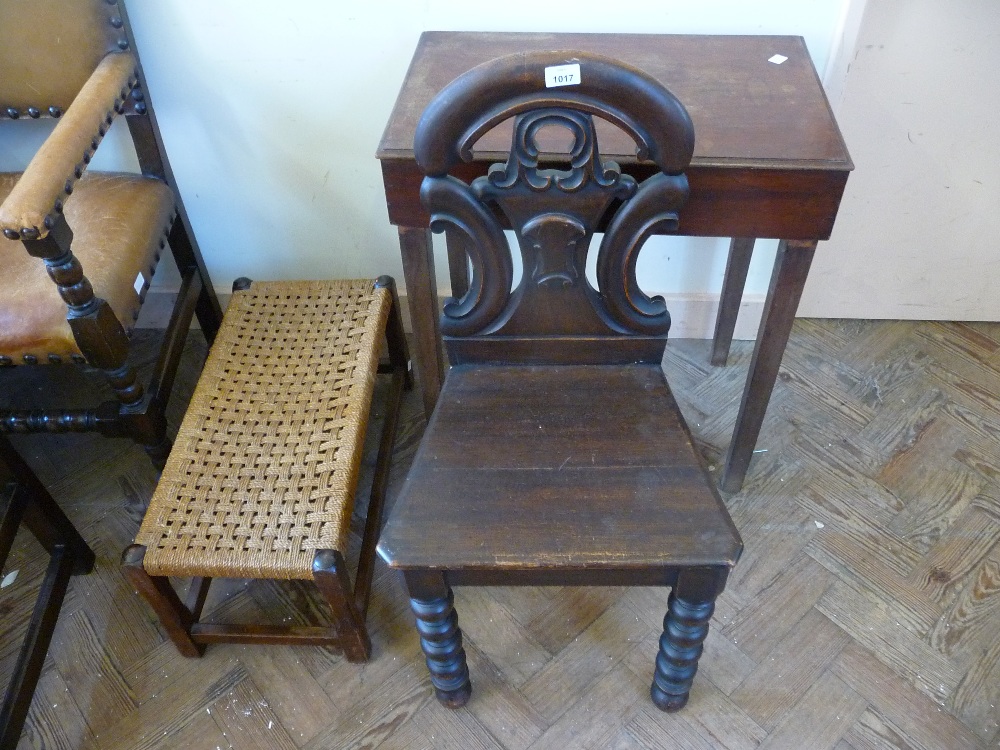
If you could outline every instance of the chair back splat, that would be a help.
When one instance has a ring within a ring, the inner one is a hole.
[[[660,363],[670,320],[663,298],[644,295],[636,281],[636,261],[642,244],[652,233],[676,230],[689,187],[684,173],[693,152],[694,134],[690,116],[675,97],[645,73],[606,58],[571,52],[516,54],[473,69],[449,85],[449,96],[434,99],[419,124],[415,141],[416,160],[426,174],[420,193],[436,232],[448,228],[464,234],[472,272],[468,292],[445,305],[441,325],[451,362],[515,361],[541,363]],[[514,119],[509,159],[468,185],[448,173],[459,161],[470,159],[477,139],[510,117]],[[594,115],[628,132],[637,144],[637,158],[653,162],[655,172],[639,184],[615,163],[601,159]],[[538,90],[537,71],[553,58],[585,63],[583,80],[572,86]],[[525,273],[512,292],[513,266],[503,227],[504,219],[515,232]],[[605,231],[597,255],[597,289],[586,279],[587,257],[594,231]],[[562,153],[546,153],[546,145],[563,143]]]
[[[383,560],[404,574],[437,698],[453,708],[470,700],[471,686],[451,585],[658,585],[672,588],[651,687],[652,701],[665,711],[685,705],[716,600],[743,546],[666,382],[661,363],[670,320],[663,298],[645,295],[636,281],[636,259],[648,236],[678,229],[689,190],[685,172],[693,153],[694,129],[684,106],[646,73],[604,57],[571,50],[511,55],[475,67],[441,90],[425,111],[415,134],[414,152],[424,175],[420,192],[435,231],[446,231],[459,297],[445,302],[440,327],[452,366],[378,547]],[[484,133],[511,126],[511,147],[486,174],[469,183],[458,179]],[[600,156],[597,134],[610,123],[635,140],[640,182]],[[604,232],[596,257],[596,282],[588,280],[588,252],[595,232]],[[516,234],[523,270],[518,283],[506,229]]]

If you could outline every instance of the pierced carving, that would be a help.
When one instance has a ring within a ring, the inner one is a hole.
[[[597,142],[592,117],[588,114],[567,109],[547,108],[528,112],[516,117],[510,158],[505,165],[494,165],[487,174],[491,185],[498,190],[508,189],[521,182],[536,191],[547,191],[554,184],[562,192],[575,192],[591,180],[602,187],[614,188],[622,175],[613,162],[602,163],[597,150]],[[537,140],[540,129],[552,125],[564,127],[573,135],[573,145],[570,151],[570,171],[538,169],[540,150]]]
[[[467,293],[459,300],[449,299],[444,306],[441,327],[443,335],[460,336],[477,332],[497,317],[505,305],[513,277],[513,269],[507,242],[502,229],[495,217],[486,210],[466,184],[452,177],[426,177],[421,188],[421,198],[431,214],[431,229],[436,232],[443,232],[446,225],[450,225],[470,239],[467,245],[472,268],[472,276]]]
[[[467,293],[445,305],[440,330],[447,337],[574,337],[591,342],[604,336],[621,342],[632,333],[650,340],[664,337],[671,322],[663,298],[647,296],[638,286],[635,271],[638,255],[650,234],[675,231],[689,190],[683,171],[690,161],[694,140],[690,119],[677,98],[642,73],[601,58],[583,55],[588,67],[587,84],[569,93],[533,90],[527,60],[504,58],[455,80],[425,111],[415,138],[416,159],[426,174],[421,195],[432,217],[431,229],[462,235],[473,273]],[[445,174],[458,158],[473,159],[472,148],[477,138],[503,120],[514,117],[510,157],[468,185]],[[618,124],[636,139],[638,158],[649,157],[661,170],[639,185],[613,162],[601,159],[593,116]],[[512,252],[501,229],[501,214],[515,232],[525,271],[517,288],[512,290]],[[607,221],[607,230],[598,252],[597,289],[586,279],[587,258],[593,233]],[[553,130],[561,136],[548,143]]]
[[[604,236],[598,255],[597,268],[598,283],[608,312],[616,323],[628,329],[654,335],[667,333],[670,326],[670,316],[662,297],[650,298],[640,290],[636,277],[636,265],[641,248],[652,234],[675,231],[679,224],[678,212],[688,197],[688,184],[685,175],[674,175],[655,174],[643,182],[634,197],[620,208]]]

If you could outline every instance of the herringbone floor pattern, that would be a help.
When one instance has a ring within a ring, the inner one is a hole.
[[[152,614],[127,586],[116,562],[133,535],[155,479],[143,453],[125,442],[79,437],[30,437],[18,443],[99,555],[95,574],[73,580],[21,743],[22,748],[483,748],[834,748],[838,750],[999,747],[1000,732],[1000,325],[798,320],[745,488],[727,501],[747,548],[716,611],[690,704],[678,715],[661,715],[646,697],[667,593],[657,589],[458,589],[455,597],[476,689],[467,709],[449,712],[433,700],[400,580],[379,567],[369,616],[375,658],[362,668],[320,648],[214,646],[199,660],[184,660],[162,636]],[[672,341],[664,366],[708,461],[717,462],[731,431],[751,347],[739,344],[727,368],[708,367],[708,341]],[[230,618],[317,618],[323,611],[304,588],[234,582],[215,591],[210,605]],[[37,546],[25,537],[7,567],[21,573],[0,595],[3,619],[0,664],[7,672],[43,565]],[[422,430],[416,396],[410,395],[392,485],[398,487]],[[189,394],[198,352],[190,352],[177,389]]]

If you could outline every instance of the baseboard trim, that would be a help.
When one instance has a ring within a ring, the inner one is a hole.
[[[670,336],[676,338],[712,339],[719,300],[719,294],[664,294],[673,321]],[[150,289],[147,295],[137,322],[137,328],[166,328],[178,290]],[[764,295],[744,295],[733,338],[739,340],[755,340],[764,303]],[[401,297],[404,326],[408,332],[413,330],[405,294]],[[217,293],[224,309],[230,296],[228,291]]]

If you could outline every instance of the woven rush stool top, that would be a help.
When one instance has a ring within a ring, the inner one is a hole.
[[[312,561],[316,549],[346,550],[346,542],[381,341],[391,305],[391,292],[369,280],[304,282],[254,282],[248,291],[235,291],[192,398],[171,453],[135,541],[147,547],[143,566],[151,575],[312,579]]]

